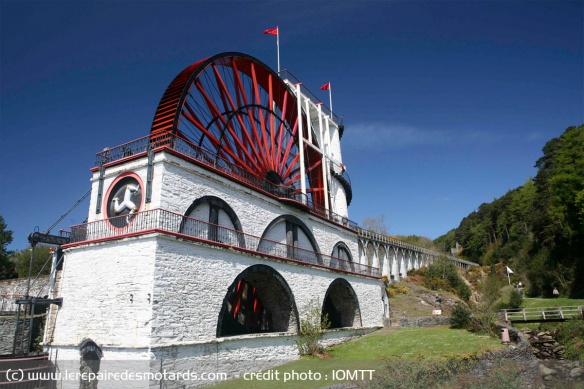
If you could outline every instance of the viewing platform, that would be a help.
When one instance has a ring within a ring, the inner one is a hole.
[[[273,241],[168,211],[161,209],[155,209],[132,214],[128,216],[121,216],[73,226],[69,236],[70,242],[64,248],[77,246],[83,244],[103,242],[154,233],[161,233],[196,242],[204,243],[232,250],[305,264],[332,270],[372,277],[382,277],[378,268]],[[124,227],[116,228],[116,224]]]

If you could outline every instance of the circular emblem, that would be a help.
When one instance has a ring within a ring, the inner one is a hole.
[[[107,216],[111,224],[116,227],[121,228],[126,226],[134,219],[135,215],[140,209],[142,202],[142,190],[140,182],[134,176],[125,176],[117,180],[110,189],[107,201]]]

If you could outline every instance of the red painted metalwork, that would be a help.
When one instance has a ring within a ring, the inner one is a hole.
[[[224,53],[197,62],[180,72],[170,84],[161,99],[154,118],[150,134],[151,143],[162,147],[174,135],[186,140],[195,147],[206,149],[221,158],[249,173],[261,178],[273,180],[275,184],[287,186],[293,194],[300,191],[300,179],[298,125],[300,119],[306,124],[305,111],[299,115],[296,96],[276,73],[257,59],[241,53]],[[320,153],[306,145],[304,151],[307,193],[311,202],[320,207],[324,206],[324,183]],[[317,136],[313,133],[313,144],[317,146]]]
[[[264,315],[264,306],[257,292],[257,289],[250,284],[246,279],[241,279],[231,293],[228,298],[231,308],[230,313],[234,320],[238,321],[239,312],[243,313],[243,323],[241,323],[245,328],[251,332],[260,332]]]

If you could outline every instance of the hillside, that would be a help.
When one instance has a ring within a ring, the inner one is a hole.
[[[487,266],[503,263],[513,269],[515,280],[526,284],[528,293],[533,296],[551,294],[553,287],[558,287],[561,293],[573,297],[584,296],[584,125],[567,128],[562,135],[547,142],[543,149],[543,156],[534,163],[538,170],[536,177],[527,179],[524,184],[490,203],[485,203],[462,220],[457,228],[436,239],[434,243],[440,248],[447,249],[458,243],[464,248],[460,256]]]
[[[440,290],[431,290],[421,285],[419,276],[414,275],[407,278],[400,283],[407,289],[407,293],[403,294],[399,294],[390,298],[390,307],[392,320],[402,317],[408,317],[431,316],[433,310],[442,310],[442,316],[450,316],[453,308],[457,301],[461,301],[457,296],[451,293]]]

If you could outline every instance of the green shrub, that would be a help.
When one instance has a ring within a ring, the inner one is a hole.
[[[469,326],[469,330],[473,332],[491,335],[492,336],[498,336],[496,329],[496,315],[492,312],[473,312],[470,322]]]
[[[371,389],[394,389],[447,388],[443,385],[459,374],[469,372],[475,364],[475,361],[459,360],[439,361],[429,360],[407,361],[392,361],[387,366],[385,370],[377,371],[374,380],[367,383],[365,387]]]
[[[430,289],[435,290],[443,290],[454,293],[464,300],[469,301],[471,294],[471,290],[461,277],[459,276],[457,268],[449,258],[443,256],[427,267],[424,274],[426,278],[424,285]]]
[[[561,323],[559,323],[556,328],[557,333],[556,338],[565,348],[564,358],[572,360],[584,360],[584,319],[574,319]]]
[[[310,300],[305,309],[305,317],[300,320],[300,329],[298,336],[297,344],[300,355],[311,355],[313,356],[322,354],[324,350],[323,346],[320,343],[326,329],[330,328],[330,323],[328,319],[328,315],[322,315],[319,300]]]
[[[509,308],[514,309],[520,308],[523,304],[523,294],[516,289],[514,289],[510,292],[509,301],[509,305],[508,303]]]
[[[457,303],[454,307],[451,315],[450,322],[451,328],[467,328],[470,322],[471,318],[471,311],[465,305],[461,303]]]
[[[495,362],[492,367],[481,374],[481,368],[477,369],[477,361],[473,359],[463,360],[431,361],[422,360],[418,361],[392,361],[384,371],[377,371],[374,380],[365,384],[365,388],[386,389],[472,389],[494,388],[519,389],[527,386],[520,375],[524,368],[519,364],[512,361]]]
[[[461,280],[459,284],[457,285],[456,289],[456,293],[459,297],[465,301],[469,302],[472,293],[470,287],[460,279]]]
[[[404,284],[400,283],[389,283],[389,285],[385,288],[387,293],[388,297],[393,297],[399,294],[405,294],[409,293],[407,288]]]

